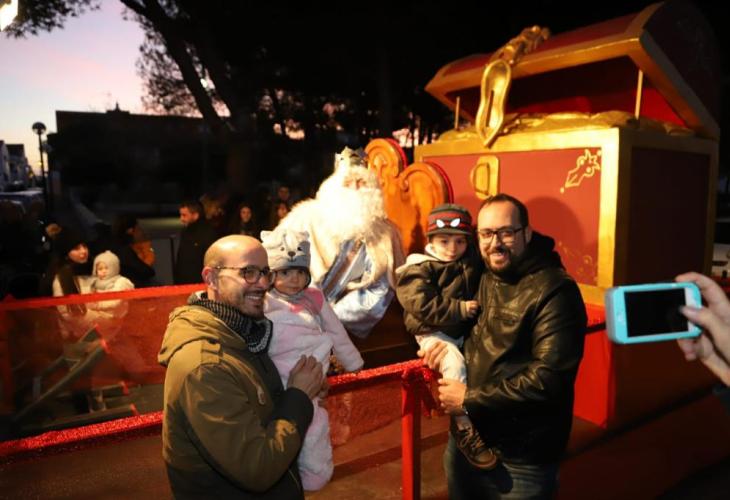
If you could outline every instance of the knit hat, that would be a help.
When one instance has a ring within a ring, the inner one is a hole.
[[[107,279],[115,276],[119,275],[120,271],[120,263],[119,259],[115,254],[110,251],[105,251],[96,256],[94,260],[94,267],[93,272],[94,276],[97,276],[97,263],[103,262],[107,267]]]
[[[289,229],[278,228],[276,231],[261,231],[261,237],[262,243],[268,254],[268,262],[270,269],[274,271],[284,268],[297,267],[309,269],[310,261],[310,250],[309,233],[305,231],[297,231]]]
[[[431,236],[437,234],[459,234],[470,235],[472,232],[472,222],[471,215],[465,207],[455,204],[443,204],[432,209],[428,216],[426,236]]]
[[[66,257],[68,253],[80,244],[86,243],[86,239],[76,230],[70,227],[63,227],[61,231],[56,238],[53,243],[57,252],[60,257]]]

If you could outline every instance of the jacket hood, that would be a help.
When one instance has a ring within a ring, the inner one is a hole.
[[[158,361],[162,366],[167,366],[172,358],[182,347],[191,342],[204,340],[231,348],[248,352],[246,341],[229,328],[226,324],[209,310],[201,306],[187,305],[174,309],[170,315],[167,329],[164,336],[158,357]]]
[[[533,231],[531,240],[524,253],[514,261],[514,265],[508,271],[497,273],[493,273],[498,279],[510,283],[514,283],[518,281],[523,277],[534,273],[543,269],[555,267],[564,268],[559,254],[554,250],[555,242],[553,238],[541,234],[535,231]]]
[[[558,267],[563,268],[562,262],[558,253],[554,250],[555,242],[553,238],[541,234],[533,230],[532,238],[522,259],[519,259],[515,267],[516,275],[520,277],[531,274],[545,268],[554,267]]]

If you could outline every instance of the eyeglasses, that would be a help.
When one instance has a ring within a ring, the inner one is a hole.
[[[272,277],[272,272],[269,267],[259,268],[255,266],[238,267],[222,266],[215,266],[214,268],[218,270],[225,269],[237,270],[239,275],[249,284],[255,284],[263,277],[265,277],[267,281],[271,281]]]
[[[496,234],[498,240],[505,244],[510,244],[514,242],[516,234],[524,229],[524,227],[515,228],[509,227],[504,227],[496,230],[488,229],[482,229],[478,230],[478,237],[486,243],[490,243]]]

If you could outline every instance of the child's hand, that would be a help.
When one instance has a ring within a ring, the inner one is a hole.
[[[476,300],[472,300],[468,301],[465,301],[466,310],[467,318],[473,318],[478,314],[480,306]]]

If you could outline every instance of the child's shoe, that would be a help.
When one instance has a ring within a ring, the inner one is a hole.
[[[490,470],[495,468],[498,461],[497,457],[490,448],[487,447],[476,430],[473,425],[468,426],[460,429],[455,426],[457,425],[452,424],[452,430],[457,446],[470,464],[482,470]]]

